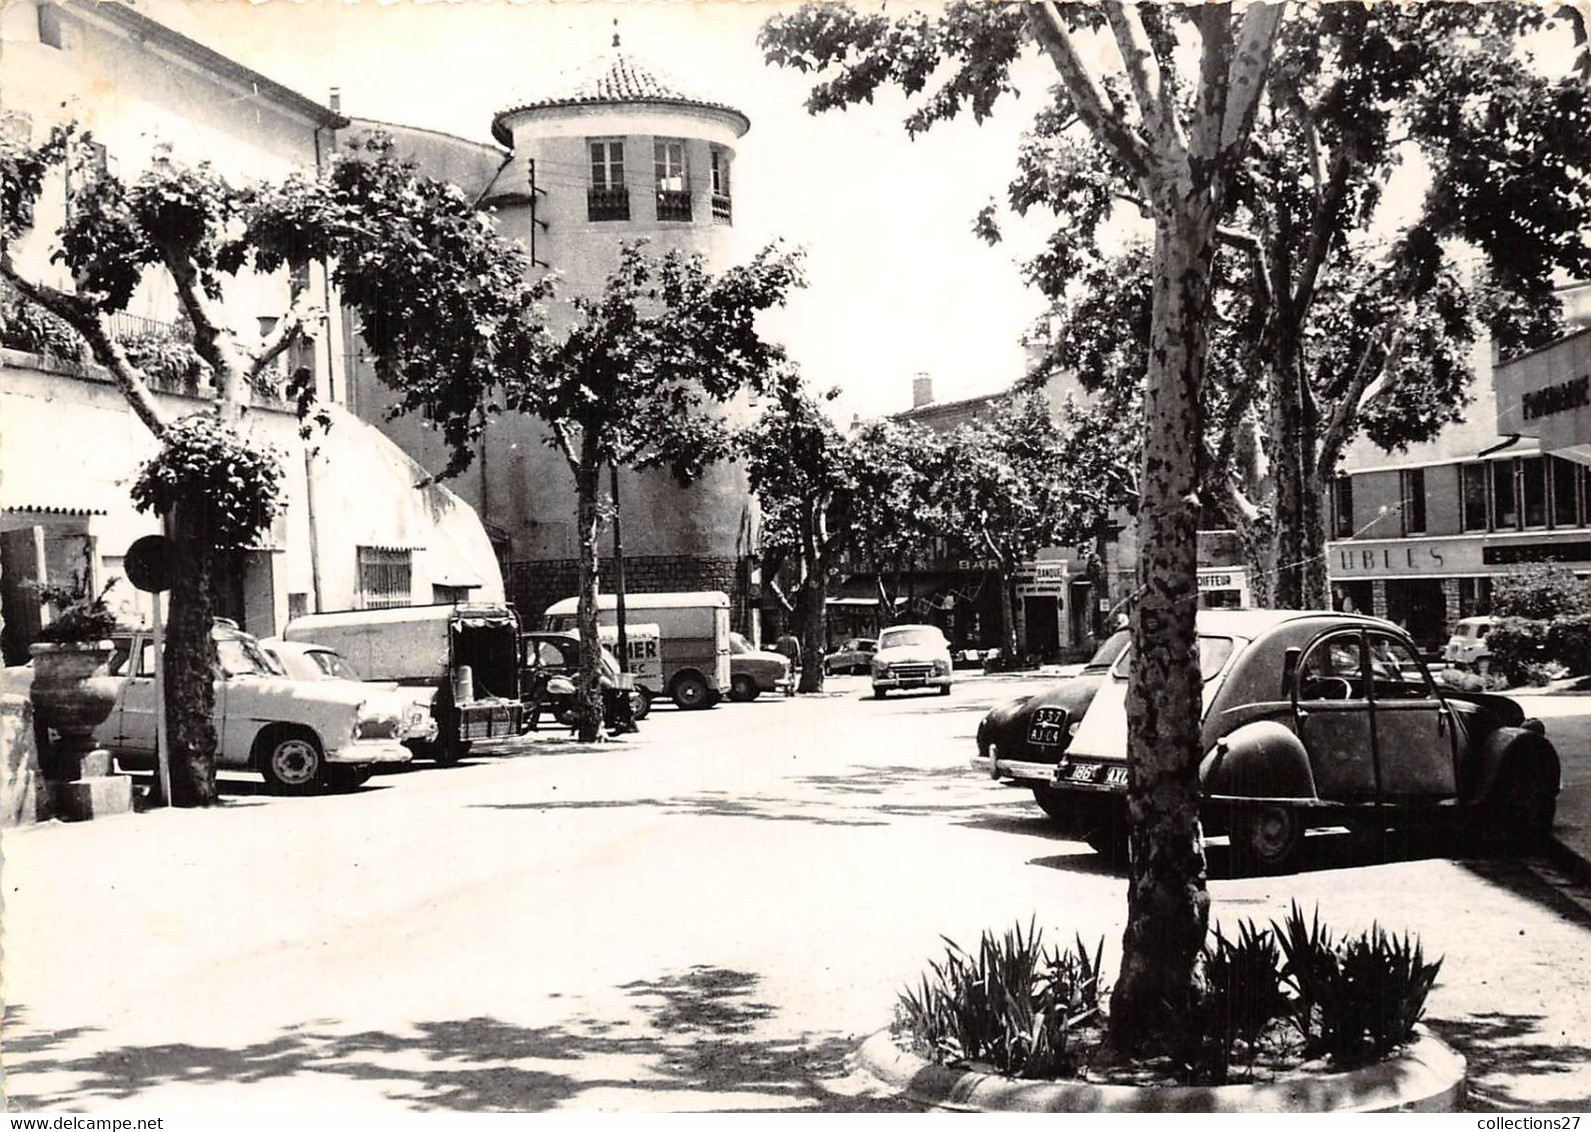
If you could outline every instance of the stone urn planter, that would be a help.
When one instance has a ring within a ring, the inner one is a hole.
[[[31,695],[35,711],[41,720],[60,736],[53,757],[48,760],[44,768],[47,777],[58,781],[73,781],[84,777],[84,757],[95,749],[94,732],[110,715],[116,699],[117,681],[105,672],[114,648],[110,640],[40,643],[30,646],[34,672]]]
[[[888,1029],[866,1040],[859,1053],[860,1064],[872,1075],[915,1100],[942,1109],[967,1111],[1046,1112],[1448,1112],[1461,1111],[1466,1092],[1466,1063],[1462,1057],[1422,1027],[1416,1027],[1415,1038],[1382,1061],[1352,1070],[1311,1072],[1301,1069],[1272,1081],[1211,1086],[1143,1086],[1081,1081],[1020,1080],[983,1068],[939,1065],[901,1047]]]

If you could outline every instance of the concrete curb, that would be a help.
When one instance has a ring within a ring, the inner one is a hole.
[[[979,1071],[936,1065],[898,1047],[887,1030],[872,1035],[859,1050],[859,1062],[869,1073],[920,1102],[944,1109],[1016,1112],[1461,1112],[1466,1092],[1467,1067],[1464,1058],[1420,1026],[1416,1040],[1388,1061],[1355,1070],[1250,1085],[1141,1087],[1074,1082],[1023,1081]]]

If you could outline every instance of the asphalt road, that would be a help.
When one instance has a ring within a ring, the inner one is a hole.
[[[120,1112],[255,1111],[892,1111],[912,1108],[850,1072],[846,1060],[861,1037],[888,1023],[897,991],[942,953],[941,933],[961,942],[1032,919],[1055,942],[1102,939],[1112,967],[1124,920],[1124,881],[1081,845],[1056,836],[1025,794],[983,781],[965,766],[981,711],[1024,686],[1018,677],[972,678],[951,695],[865,699],[865,680],[837,677],[824,697],[764,698],[693,714],[658,708],[637,738],[590,748],[551,734],[451,769],[419,767],[378,777],[355,796],[268,798],[236,778],[218,810],[131,815],[80,826],[50,825],[5,833],[5,1086],[14,1108]],[[1479,1107],[1591,1108],[1591,974],[1580,961],[1588,921],[1571,890],[1523,862],[1467,859],[1462,837],[1401,846],[1408,859],[1382,864],[1368,848],[1331,835],[1311,839],[1306,870],[1293,877],[1229,879],[1221,849],[1211,848],[1213,909],[1220,920],[1280,918],[1294,898],[1342,933],[1381,923],[1416,932],[1445,965],[1428,1009],[1432,1025],[1470,1057]],[[1553,698],[1551,714],[1591,737],[1581,699]]]

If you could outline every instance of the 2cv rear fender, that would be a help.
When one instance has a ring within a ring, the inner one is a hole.
[[[1316,788],[1305,748],[1291,729],[1273,720],[1262,720],[1244,724],[1218,739],[1200,764],[1200,777],[1204,793],[1209,796],[1315,800]]]
[[[1555,749],[1542,732],[1527,725],[1523,727],[1499,727],[1485,736],[1477,750],[1471,782],[1470,801],[1490,799],[1499,782],[1505,778],[1524,775],[1538,775],[1556,787],[1560,785],[1560,761]]]

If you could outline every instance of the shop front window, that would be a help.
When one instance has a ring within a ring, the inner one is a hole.
[[[1554,527],[1570,527],[1580,525],[1580,506],[1578,493],[1581,479],[1580,466],[1572,461],[1557,457],[1551,457],[1552,519]]]
[[[1488,525],[1487,502],[1487,473],[1486,464],[1472,463],[1462,466],[1462,518],[1464,531],[1485,530]]]
[[[1541,457],[1530,457],[1519,460],[1521,502],[1525,527],[1546,527],[1548,519],[1548,498],[1545,460]]]
[[[1518,528],[1519,523],[1519,513],[1517,501],[1514,460],[1499,460],[1491,464],[1493,519],[1492,525],[1494,529]]]

